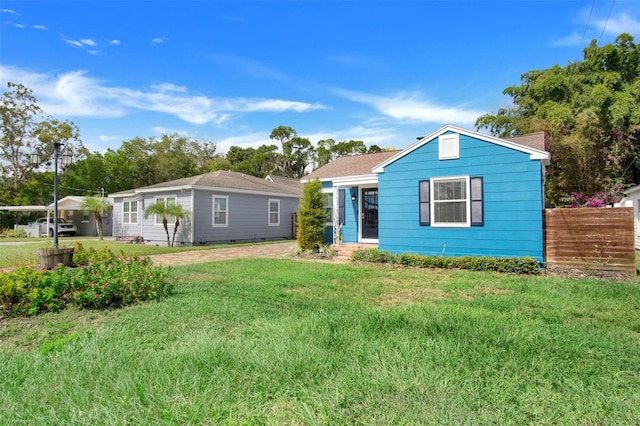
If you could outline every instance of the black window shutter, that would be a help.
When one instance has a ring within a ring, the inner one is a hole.
[[[484,219],[483,196],[483,177],[473,177],[470,179],[471,187],[470,195],[471,197],[471,226],[484,226]]]
[[[419,214],[420,226],[430,226],[430,180],[424,180],[419,182]]]
[[[340,188],[339,193],[339,205],[338,203],[339,211],[339,224],[344,226],[345,222],[345,190]]]

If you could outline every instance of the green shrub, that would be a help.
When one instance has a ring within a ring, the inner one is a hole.
[[[38,287],[44,273],[29,267],[19,267],[11,272],[0,273],[0,310],[6,314],[12,315],[27,314],[32,313],[31,302],[38,298]]]
[[[105,247],[101,250],[97,250],[92,247],[88,247],[90,248],[86,250],[81,242],[76,242],[76,246],[74,252],[73,263],[77,265],[87,265],[91,263],[102,262],[106,262],[113,261],[119,257],[111,251],[108,247]]]
[[[75,304],[82,307],[102,309],[114,306],[124,306],[135,302],[161,298],[172,293],[173,285],[167,280],[167,271],[161,267],[153,265],[148,258],[140,259],[136,258],[124,259],[117,258],[111,261],[92,263],[82,268],[71,270],[70,285],[62,295],[65,302]],[[68,273],[69,268],[59,268],[52,271],[52,274],[60,274],[65,277]]]
[[[297,238],[298,244],[302,251],[318,252],[320,248],[324,246],[324,232],[328,216],[325,210],[324,198],[320,181],[316,179],[305,184],[303,188],[303,192],[298,209],[297,222]]]
[[[107,261],[90,262],[87,266],[75,268],[61,266],[49,271],[38,271],[32,268],[24,267],[8,272],[0,274],[0,310],[3,314],[11,316],[20,315],[33,315],[45,312],[58,312],[69,304],[85,308],[102,309],[125,306],[136,302],[162,298],[171,294],[173,290],[173,284],[168,278],[168,269],[153,265],[149,259],[127,258],[114,257]]]
[[[378,249],[371,248],[369,249],[357,250],[353,252],[351,256],[351,260],[356,261],[368,262],[373,263],[398,263],[396,256],[390,253],[385,251],[381,251]]]
[[[6,237],[11,238],[26,238],[27,236],[26,231],[23,229],[10,229],[5,232]]]
[[[352,252],[351,260],[356,261],[375,263],[397,263],[405,266],[423,268],[463,269],[475,271],[494,271],[499,272],[536,275],[541,273],[538,262],[534,257],[505,257],[501,258],[468,256],[456,257],[432,256],[426,256],[407,253],[396,255],[377,249],[365,249]]]

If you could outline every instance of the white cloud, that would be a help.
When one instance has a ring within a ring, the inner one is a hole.
[[[177,134],[181,136],[188,136],[188,132],[184,130],[173,130],[165,128],[161,126],[153,126],[151,130],[159,136],[166,134],[170,135],[171,134]]]
[[[25,28],[23,24],[12,24],[17,28],[23,29]]]
[[[34,25],[33,28],[39,30],[45,30],[45,31],[49,29],[45,26],[41,25]]]
[[[336,90],[337,93],[350,100],[368,105],[387,117],[400,121],[435,123],[463,124],[467,125],[475,123],[477,117],[483,114],[483,112],[456,106],[439,105],[427,100],[421,99],[419,93],[401,92],[395,95],[389,96],[380,96],[343,90]]]
[[[167,83],[156,85],[144,90],[108,86],[98,79],[89,77],[85,71],[75,71],[57,75],[33,73],[12,67],[0,66],[0,81],[19,81],[31,89],[39,100],[39,104],[47,114],[58,116],[79,116],[105,118],[123,116],[133,109],[164,113],[175,116],[188,123],[197,124],[213,123],[220,124],[228,119],[232,114],[252,112],[282,112],[286,111],[305,112],[320,109],[323,105],[276,99],[252,98],[233,98],[209,97],[202,95],[190,95],[186,87]]]
[[[599,19],[594,22],[594,25],[600,30],[604,29],[605,33],[611,35],[616,36],[622,33],[629,33],[635,35],[640,35],[640,21],[630,16],[625,13],[621,13],[620,15],[612,17],[608,19]]]
[[[216,142],[216,153],[226,154],[231,146],[238,146],[242,148],[257,148],[263,145],[270,145],[274,142],[267,137],[265,132],[261,132],[257,133],[253,133],[239,136],[228,137]]]
[[[288,111],[303,112],[324,109],[326,108],[320,104],[312,104],[301,102],[289,101],[278,99],[240,99],[237,104],[237,109],[243,111],[262,111],[281,112]]]
[[[64,41],[70,45],[77,48],[93,47],[97,46],[97,43],[92,39],[86,39],[74,40],[66,38],[63,37],[63,41]]]
[[[152,85],[151,88],[162,92],[171,92],[169,91],[177,92],[181,92],[183,93],[187,91],[187,88],[184,86],[178,86],[171,83],[161,83],[163,84],[156,85]]]
[[[155,46],[156,45],[160,44],[166,41],[168,39],[162,38],[154,38],[151,40],[151,44]]]
[[[83,45],[82,42],[68,39],[63,38],[63,41],[70,45],[74,47],[80,48],[84,46]]]
[[[119,45],[121,44],[120,40],[114,39],[110,41],[109,44],[114,45]]]
[[[0,9],[0,12],[14,15],[18,13],[15,10],[3,8],[4,9]]]

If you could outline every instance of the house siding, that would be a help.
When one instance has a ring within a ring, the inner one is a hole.
[[[138,219],[142,224],[142,228],[144,232],[138,235],[143,235],[145,243],[160,244],[166,244],[167,238],[166,232],[162,224],[156,224],[154,215],[150,215],[148,218],[144,218],[144,210],[155,203],[157,198],[175,197],[176,203],[180,205],[187,211],[191,211],[191,191],[182,191],[180,192],[173,192],[145,194],[142,201],[142,206],[138,205],[139,213]],[[184,245],[191,245],[191,223],[192,219],[191,216],[181,220],[174,242],[175,246]],[[170,219],[168,223],[169,238],[173,239],[173,234],[175,222]]]
[[[201,244],[288,239],[292,238],[292,217],[297,208],[299,202],[298,198],[269,195],[246,194],[223,191],[194,191],[193,244]],[[228,217],[227,226],[213,226],[213,194],[228,197],[227,213]],[[278,226],[269,225],[269,200],[280,200],[280,222]]]
[[[142,223],[143,217],[142,198],[113,198],[112,234],[117,240],[142,236]],[[138,223],[134,224],[123,224],[123,204],[125,200],[138,200]]]
[[[384,172],[379,174],[379,249],[397,253],[414,253],[428,255],[463,256],[532,256],[543,262],[542,208],[542,167],[540,161],[531,161],[529,154],[460,134],[460,155],[458,159],[439,160],[437,138],[385,167]],[[483,177],[484,226],[459,228],[419,226],[418,181],[450,176]]]

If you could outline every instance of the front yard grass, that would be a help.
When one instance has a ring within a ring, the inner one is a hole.
[[[224,244],[193,246],[172,247],[160,246],[153,244],[130,244],[118,242],[111,238],[100,241],[95,237],[59,237],[59,247],[73,247],[79,242],[87,249],[92,247],[97,250],[108,248],[115,254],[127,256],[143,256],[184,251],[205,250],[235,246],[243,244]],[[0,268],[15,266],[29,266],[39,264],[38,248],[52,247],[52,240],[44,238],[4,239],[0,243],[14,243],[0,245]],[[270,242],[259,243],[255,242],[249,244],[269,244]]]
[[[172,268],[172,275],[181,276],[177,294],[160,301],[107,312],[72,310],[25,319],[0,319],[0,416],[5,424],[365,424],[640,424],[640,288],[638,284],[458,271],[423,270],[271,259],[240,259]]]

